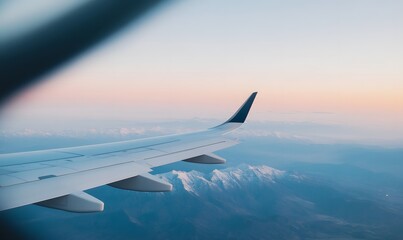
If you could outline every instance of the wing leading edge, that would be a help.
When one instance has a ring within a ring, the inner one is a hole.
[[[7,154],[0,154],[0,211],[14,208],[30,204],[35,204],[47,207],[76,212],[84,212],[103,211],[104,203],[82,191],[107,184],[117,188],[138,191],[171,191],[173,186],[150,174],[152,168],[183,160],[188,162],[210,164],[226,163],[224,159],[212,153],[216,151],[235,145],[237,141],[224,136],[228,132],[238,128],[246,119],[257,93],[253,92],[250,96],[232,117],[222,124],[204,131],[127,141],[67,148]]]

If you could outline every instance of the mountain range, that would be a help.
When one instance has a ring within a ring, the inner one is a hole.
[[[0,213],[1,219],[7,219],[7,223],[18,232],[24,234],[23,239],[202,239],[399,239],[403,234],[403,180],[401,176],[402,162],[402,150],[363,146],[322,144],[314,144],[310,142],[258,137],[248,139],[237,147],[217,153],[229,161],[224,165],[197,165],[185,162],[180,162],[154,170],[153,173],[173,184],[173,191],[164,193],[151,193],[124,191],[107,186],[91,189],[87,192],[105,202],[105,211],[101,213],[81,214],[64,212],[32,205]]]
[[[36,218],[24,223],[39,233],[39,239],[50,239],[66,235],[75,239],[131,239],[138,235],[143,239],[394,239],[402,233],[400,221],[403,217],[400,211],[378,200],[360,195],[360,190],[345,189],[314,175],[308,175],[293,171],[280,170],[264,165],[251,165],[241,164],[234,167],[215,169],[209,172],[173,170],[158,176],[174,184],[174,191],[165,193],[136,193],[127,191],[123,192],[109,187],[94,189],[91,193],[110,203],[102,214],[67,214],[37,207]],[[46,227],[46,235],[41,235],[39,229]]]

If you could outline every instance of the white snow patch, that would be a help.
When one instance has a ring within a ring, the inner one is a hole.
[[[247,182],[261,181],[275,183],[275,179],[279,178],[285,175],[285,171],[272,168],[264,165],[257,166],[253,166],[242,164],[237,167],[232,167],[220,170],[216,169],[209,173],[203,173],[196,171],[188,171],[190,172],[172,170],[174,171],[162,175],[163,178],[168,181],[176,179],[179,179],[183,186],[184,190],[195,195],[199,195],[198,191],[201,189],[213,189],[220,190],[240,187],[242,183]]]
[[[268,179],[273,182],[274,182],[274,178],[276,178],[281,176],[286,172],[263,165],[261,166],[248,166],[249,169],[253,171],[253,172],[257,177],[261,179],[264,178]]]
[[[193,182],[191,178],[190,172],[186,172],[173,170],[172,173],[175,175],[177,175],[177,178],[181,180],[182,183],[184,188],[186,191],[195,193],[197,196],[197,192],[192,188]]]

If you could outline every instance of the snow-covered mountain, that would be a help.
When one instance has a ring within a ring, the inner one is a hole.
[[[172,183],[177,191],[182,188],[191,194],[198,195],[200,191],[212,190],[216,190],[220,191],[238,188],[242,188],[246,184],[253,182],[275,183],[277,179],[281,178],[287,175],[286,172],[263,165],[257,166],[252,166],[243,164],[236,167],[232,167],[220,170],[216,169],[209,173],[204,173],[193,170],[188,172],[174,170],[170,172],[159,175],[165,180]]]
[[[159,175],[174,185],[174,191],[163,193],[150,193],[123,191],[108,187],[93,189],[93,194],[110,203],[102,214],[71,214],[30,206],[32,214],[27,214],[24,209],[20,209],[23,213],[17,223],[20,228],[29,226],[32,232],[36,233],[38,228],[47,229],[38,239],[53,239],[66,235],[73,239],[131,239],[135,236],[144,239],[331,239],[400,239],[394,236],[401,236],[401,216],[396,204],[385,204],[385,199],[378,201],[374,198],[368,199],[367,195],[362,194],[363,190],[344,187],[337,182],[324,181],[322,177],[288,168],[285,172],[265,165],[250,165],[242,164],[237,166],[200,172],[195,170],[187,171],[175,170]],[[310,169],[319,167],[325,174],[327,170],[320,165],[310,165]],[[354,171],[355,175],[359,175],[361,171]],[[332,172],[338,166],[332,165]],[[35,218],[26,218],[27,215]]]

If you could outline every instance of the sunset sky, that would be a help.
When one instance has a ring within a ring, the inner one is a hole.
[[[0,116],[1,128],[6,128],[17,119],[26,121],[26,128],[38,121],[51,121],[64,118],[69,128],[69,119],[79,120],[104,119],[146,120],[203,118],[227,119],[252,91],[259,91],[250,121],[262,121],[315,122],[358,126],[365,125],[368,129],[375,128],[395,133],[396,137],[403,134],[403,1],[350,0],[330,1],[218,1],[208,0],[204,1],[175,1],[160,7],[149,14],[140,22],[129,26],[116,35],[45,77],[43,81],[16,96],[2,111]]]

